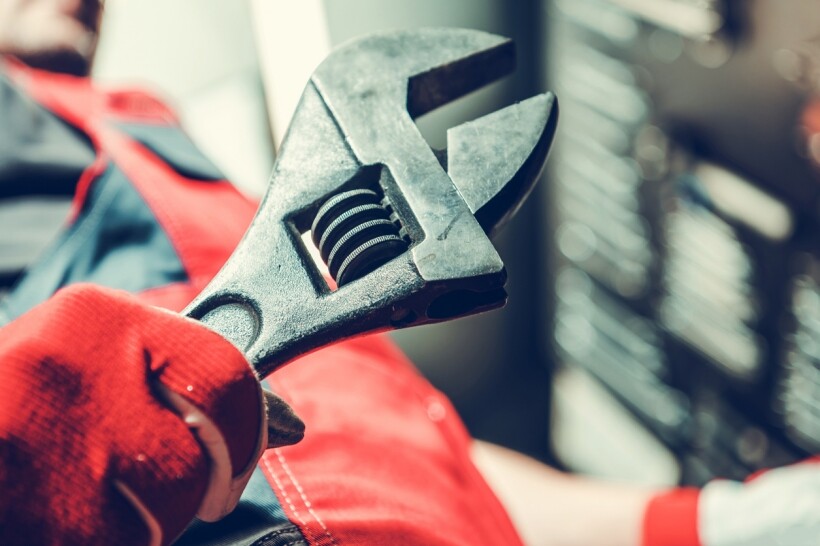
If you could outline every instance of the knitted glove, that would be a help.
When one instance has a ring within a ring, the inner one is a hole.
[[[813,459],[802,463],[761,473],[744,483],[721,480],[712,481],[702,489],[679,489],[661,494],[650,502],[644,518],[643,546],[807,546],[820,544],[820,459]]]
[[[76,284],[0,330],[0,544],[80,544],[160,545],[172,542],[196,515],[207,520],[218,519],[233,509],[267,442],[264,396],[258,380],[242,354],[226,340],[193,320],[142,304],[126,293]]]

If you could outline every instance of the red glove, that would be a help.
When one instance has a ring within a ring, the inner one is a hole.
[[[0,544],[79,544],[168,544],[177,537],[196,514],[207,520],[217,519],[233,509],[267,442],[262,388],[244,357],[233,345],[198,323],[166,311],[144,305],[125,293],[79,285],[60,291],[54,298],[0,330]]]
[[[657,496],[649,504],[644,518],[643,546],[806,546],[820,544],[820,459],[814,459],[803,463],[761,473],[746,483],[718,480],[709,483],[702,489],[677,489]]]

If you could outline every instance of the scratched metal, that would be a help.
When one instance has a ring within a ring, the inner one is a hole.
[[[534,185],[544,165],[555,130],[558,108],[551,93],[540,95],[449,130],[447,152],[433,153],[412,119],[490,82],[514,69],[514,47],[509,39],[473,30],[451,29],[425,29],[412,31],[375,34],[350,43],[333,52],[314,73],[305,90],[281,148],[266,195],[248,232],[220,273],[185,311],[225,336],[242,350],[262,376],[303,354],[333,342],[362,333],[441,321],[498,307],[506,302],[504,266],[488,237],[511,217]],[[334,291],[329,288],[303,246],[300,236],[310,225],[320,204],[335,193],[355,186],[370,176],[394,209],[411,240],[409,250],[370,273]]]

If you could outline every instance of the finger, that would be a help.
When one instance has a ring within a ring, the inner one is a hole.
[[[77,546],[84,544],[107,544],[125,546],[159,546],[162,534],[153,532],[145,517],[137,510],[129,496],[116,482],[111,482],[105,492],[100,495],[99,500],[101,507],[101,511],[94,527],[94,533],[76,541]],[[60,544],[71,544],[71,533],[66,533],[60,537]]]
[[[209,476],[207,489],[196,515],[204,521],[210,522],[219,520],[231,512],[239,502],[240,497],[252,474],[250,470],[235,475],[231,462],[229,448],[221,431],[207,415],[185,398],[160,386],[163,398],[179,415],[198,440],[209,459]],[[262,448],[267,442],[266,429],[263,429],[260,444],[259,456],[261,456]],[[264,413],[264,407],[259,408]]]
[[[118,430],[112,430],[112,480],[119,491],[129,503],[133,512],[137,513],[151,532],[152,539],[151,544],[168,544],[179,535],[193,518],[205,495],[209,480],[209,465],[208,458],[199,442],[180,417],[170,409],[165,407],[148,392],[142,398],[138,393],[130,403],[139,410],[138,419],[128,423],[121,423]]]
[[[252,472],[264,447],[262,436],[265,430],[264,405],[261,386],[249,364],[242,353],[222,337],[197,322],[167,312],[153,317],[149,332],[145,332],[146,338],[153,340],[149,361],[150,375],[168,391],[179,395],[195,407],[212,423],[227,446],[233,477],[238,478]]]

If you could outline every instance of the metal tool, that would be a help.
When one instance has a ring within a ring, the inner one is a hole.
[[[426,29],[370,35],[336,50],[315,71],[304,92],[280,150],[267,193],[250,228],[227,264],[184,313],[210,326],[241,348],[262,377],[298,356],[335,341],[368,332],[436,322],[499,307],[506,302],[504,265],[488,238],[513,215],[532,188],[545,163],[557,123],[557,106],[553,95],[545,93],[448,130],[446,151],[433,152],[412,119],[503,76],[514,68],[514,48],[511,40],[474,30]],[[332,289],[311,258],[300,236],[310,230],[339,287]]]

